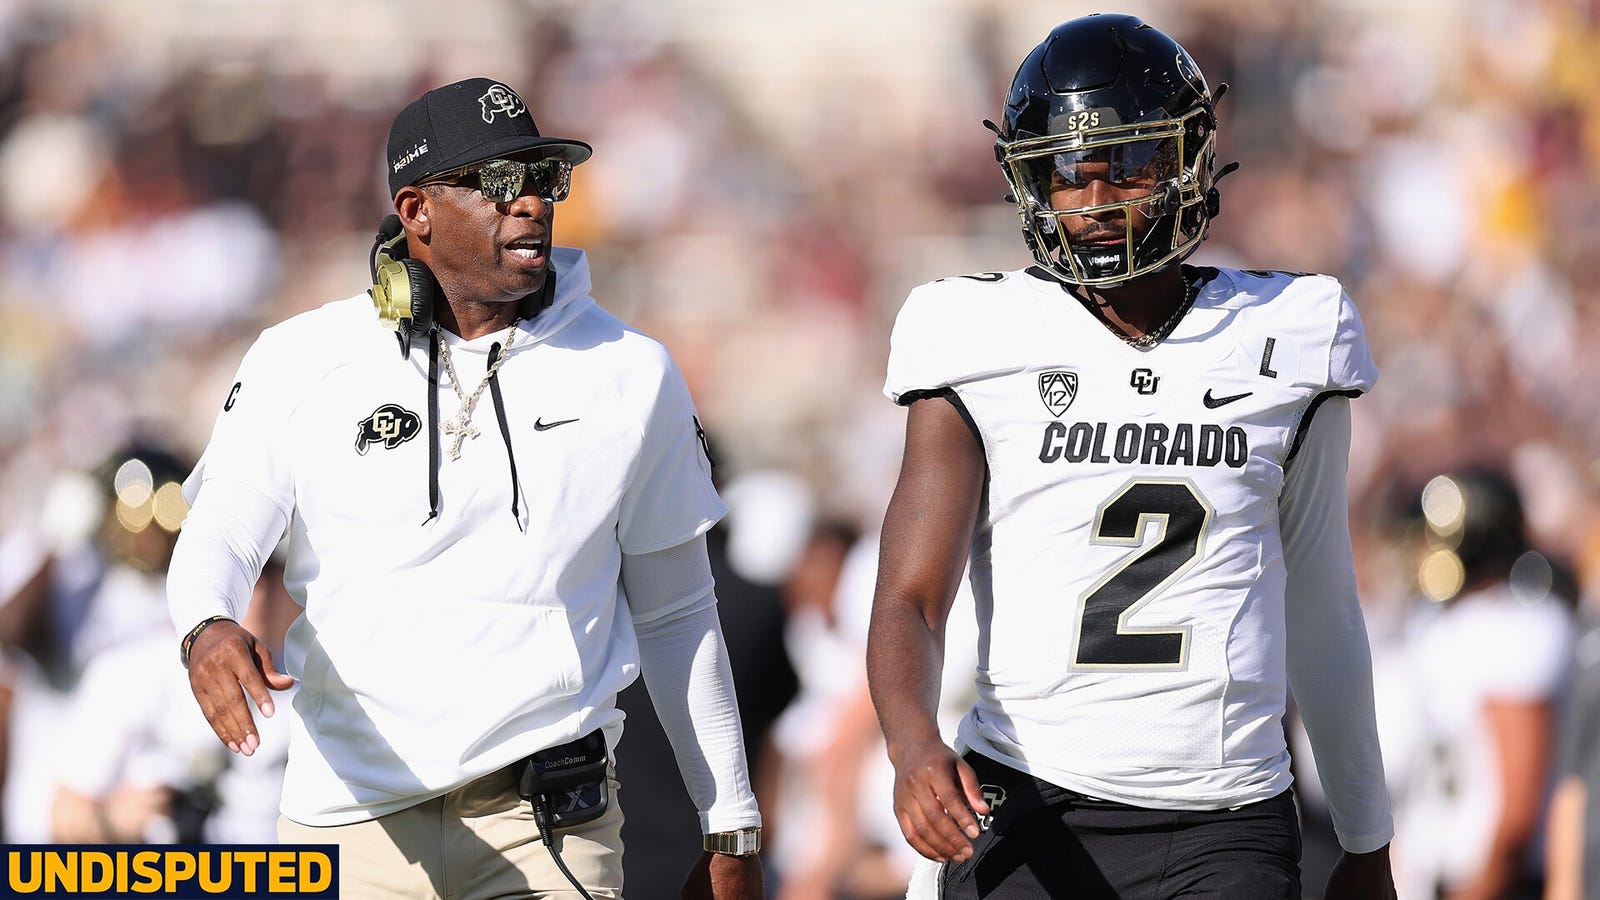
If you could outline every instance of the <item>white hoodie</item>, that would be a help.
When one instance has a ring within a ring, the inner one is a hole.
[[[403,359],[365,294],[328,304],[265,330],[246,356],[201,462],[184,486],[193,528],[241,521],[240,507],[259,493],[264,524],[225,525],[236,557],[262,557],[286,526],[290,539],[285,587],[306,610],[287,632],[284,668],[300,680],[283,803],[286,817],[308,825],[341,824],[379,816],[436,796],[529,754],[605,726],[613,739],[621,728],[613,697],[638,675],[638,644],[619,586],[620,557],[674,547],[706,531],[726,512],[713,487],[688,389],[665,349],[594,304],[584,253],[555,247],[556,292],[550,307],[519,327],[497,376],[506,428],[499,426],[493,391],[486,387],[470,420],[479,435],[464,442],[460,460],[449,459],[450,435],[438,435],[438,516],[430,518],[429,341],[420,338]],[[248,581],[179,550],[169,578],[169,605],[180,634],[208,615],[241,616]],[[469,341],[440,332],[469,397],[485,375],[490,348],[506,340],[503,332]],[[437,386],[438,426],[455,418],[460,404],[441,363]]]

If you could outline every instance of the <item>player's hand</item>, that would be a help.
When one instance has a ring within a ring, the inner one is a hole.
[[[1390,865],[1388,845],[1368,853],[1343,853],[1330,874],[1323,896],[1325,900],[1395,900],[1396,894]]]
[[[950,747],[936,741],[923,743],[899,753],[889,753],[895,769],[894,804],[897,818],[907,842],[924,857],[941,862],[963,862],[972,855],[972,840],[979,836],[978,816],[987,815],[990,810],[982,795],[976,774]]]
[[[703,852],[690,871],[680,893],[681,900],[764,900],[763,872],[758,856],[735,856],[708,852]]]
[[[266,645],[241,626],[230,620],[221,620],[205,628],[191,645],[189,675],[191,688],[206,718],[219,738],[232,751],[249,757],[259,746],[259,737],[246,695],[253,700],[263,715],[270,717],[275,712],[270,690],[285,690],[294,684],[293,678],[276,670]]]

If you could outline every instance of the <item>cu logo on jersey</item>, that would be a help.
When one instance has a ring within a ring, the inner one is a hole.
[[[1145,368],[1137,368],[1132,371],[1130,378],[1130,384],[1140,395],[1152,395],[1156,393],[1161,378],[1155,375],[1151,369]]]
[[[395,404],[382,405],[370,416],[358,422],[358,434],[355,444],[358,454],[365,455],[370,445],[381,442],[386,449],[393,449],[416,436],[421,431],[421,421],[419,416]]]
[[[1079,382],[1077,372],[1054,370],[1041,373],[1038,379],[1038,384],[1041,400],[1053,416],[1060,417],[1073,402],[1078,391]]]
[[[482,120],[486,123],[493,123],[498,113],[505,113],[508,118],[513,118],[525,112],[525,107],[519,97],[505,85],[494,84],[479,99],[482,109]]]

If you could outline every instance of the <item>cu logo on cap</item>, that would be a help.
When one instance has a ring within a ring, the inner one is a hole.
[[[505,113],[508,118],[513,118],[525,112],[526,108],[518,96],[510,89],[504,85],[494,84],[479,99],[482,109],[482,118],[485,123],[493,123],[498,113]]]

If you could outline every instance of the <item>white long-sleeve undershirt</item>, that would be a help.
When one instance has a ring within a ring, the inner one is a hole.
[[[623,555],[622,576],[638,638],[641,665],[652,703],[670,741],[686,787],[699,812],[703,832],[711,833],[761,825],[761,821],[750,783],[730,664],[716,609],[713,581],[703,536],[673,548],[642,555]]]
[[[1280,520],[1286,568],[1287,663],[1290,685],[1308,734],[1340,844],[1348,852],[1371,852],[1389,842],[1394,833],[1376,727],[1370,650],[1354,577],[1346,492],[1346,469],[1351,438],[1349,399],[1335,396],[1316,409],[1298,452],[1290,462],[1280,503]]]
[[[239,621],[246,612],[254,586],[269,555],[287,530],[287,517],[269,497],[242,483],[227,479],[209,479],[195,498],[178,538],[168,572],[167,591],[169,612],[178,634],[185,634],[201,620],[220,615]]]

